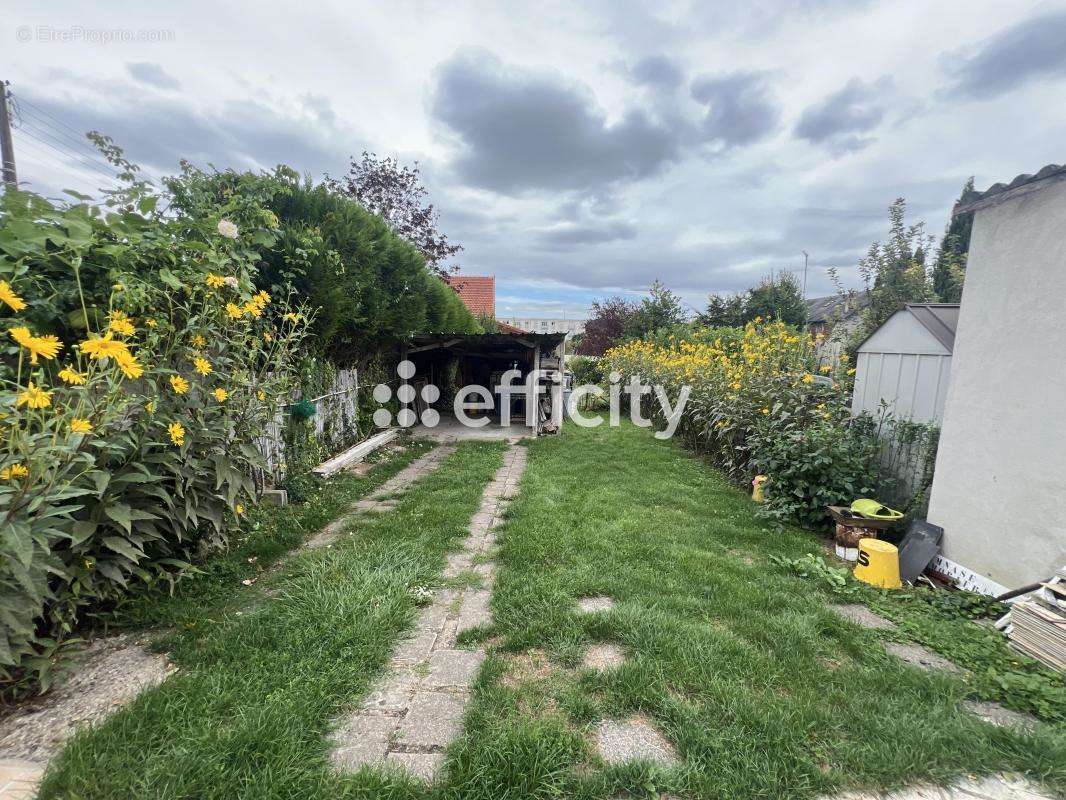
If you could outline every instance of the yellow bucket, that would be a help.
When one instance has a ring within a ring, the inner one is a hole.
[[[854,573],[855,578],[874,586],[882,588],[900,588],[902,584],[900,579],[898,549],[892,544],[871,538],[861,538],[858,543],[858,558]]]

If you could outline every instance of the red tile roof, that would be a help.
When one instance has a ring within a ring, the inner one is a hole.
[[[530,331],[514,326],[502,321],[497,321],[498,328],[500,333],[513,334],[523,334],[530,333]]]
[[[495,276],[483,276],[451,275],[444,278],[445,282],[455,289],[466,306],[473,314],[495,316]]]

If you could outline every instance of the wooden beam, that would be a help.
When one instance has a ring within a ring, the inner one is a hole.
[[[398,428],[389,428],[359,443],[324,462],[311,471],[316,475],[326,478],[362,460],[373,451],[396,438],[399,432]]]

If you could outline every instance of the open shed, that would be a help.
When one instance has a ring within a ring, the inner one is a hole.
[[[863,412],[878,414],[882,400],[895,417],[921,423],[938,421],[942,418],[951,372],[951,365],[959,311],[958,304],[908,304],[905,308],[895,313],[863,342],[858,349],[852,412],[857,415]]]
[[[452,403],[457,391],[469,386],[484,386],[493,396],[494,407],[480,414],[490,418],[489,428],[500,421],[503,401],[499,389],[505,372],[516,369],[520,374],[513,383],[524,383],[532,373],[543,390],[530,405],[519,387],[508,400],[513,425],[525,427],[529,435],[560,431],[563,417],[563,381],[564,333],[540,334],[521,332],[479,334],[421,334],[413,336],[401,349],[401,357],[415,364],[415,374],[410,380],[416,391],[415,410],[419,418],[423,386],[432,385],[440,389],[440,399],[432,405],[440,414],[444,424],[453,424]]]

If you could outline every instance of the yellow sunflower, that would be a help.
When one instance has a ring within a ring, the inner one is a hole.
[[[26,304],[22,298],[17,295],[7,281],[0,281],[0,300],[16,312],[20,311],[26,307]]]
[[[169,378],[170,384],[174,392],[179,395],[182,395],[189,391],[190,386],[187,380],[179,376],[174,375]]]
[[[27,477],[29,475],[29,471],[27,467],[19,462],[8,467],[3,468],[0,472],[0,480],[8,481],[15,479]]]
[[[201,357],[197,357],[193,361],[195,369],[199,374],[206,376],[212,372],[211,364],[205,359]]]
[[[174,422],[168,426],[168,433],[173,444],[179,446],[184,445],[185,429],[180,423]]]
[[[128,353],[127,345],[123,342],[114,339],[112,333],[108,332],[104,337],[96,337],[88,339],[80,343],[79,347],[83,353],[96,360],[101,360],[111,357],[115,357],[121,353]]]
[[[26,390],[19,394],[17,398],[16,405],[18,407],[25,405],[32,409],[42,409],[51,406],[51,392],[40,388],[31,381],[27,385]]]
[[[225,403],[229,396],[228,391],[223,388],[217,388],[213,391],[213,395],[219,403]]]
[[[78,372],[70,367],[66,367],[58,373],[58,377],[67,384],[74,385],[84,385],[86,382],[87,376],[83,373]]]
[[[81,418],[73,418],[70,422],[70,432],[74,434],[83,434],[90,433],[92,430],[91,422],[87,419]]]

